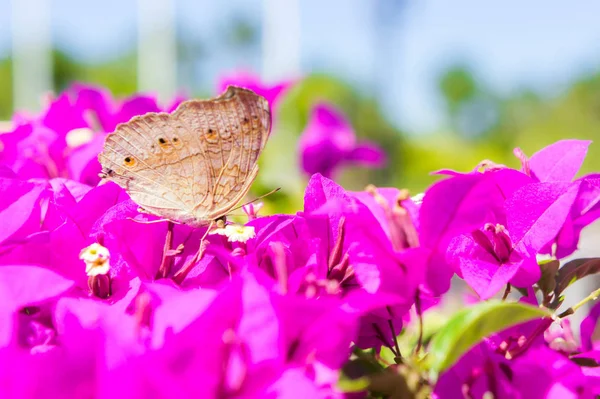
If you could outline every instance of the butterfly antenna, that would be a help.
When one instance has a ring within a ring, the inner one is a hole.
[[[247,205],[255,202],[261,199],[277,192],[282,188],[280,187],[279,187],[275,189],[254,199],[243,204],[239,206],[232,209],[230,210],[233,211],[237,210]]]

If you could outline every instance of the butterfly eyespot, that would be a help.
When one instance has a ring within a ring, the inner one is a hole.
[[[157,139],[160,147],[164,150],[169,150],[170,144],[166,138],[161,137]]]
[[[206,136],[207,139],[209,140],[213,140],[215,139],[217,135],[216,134],[213,130],[214,129],[208,129]]]
[[[130,157],[125,157],[127,158],[124,158],[123,162],[125,166],[130,166],[128,167],[134,166],[136,162],[134,158]]]
[[[256,120],[257,118],[258,120],[258,116],[256,115],[252,115],[252,118]]]
[[[249,121],[247,117],[244,117],[243,122],[244,123],[248,123]]]
[[[175,144],[176,143],[180,140],[176,137],[173,137],[172,140]]]

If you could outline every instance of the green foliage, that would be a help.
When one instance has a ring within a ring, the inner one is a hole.
[[[429,347],[429,352],[427,360],[427,365],[434,376],[451,367],[464,354],[478,343],[485,337],[508,328],[527,321],[552,316],[546,309],[535,307],[527,304],[516,302],[504,302],[495,300],[493,301],[481,302],[471,307],[463,309],[455,314],[446,325],[439,330],[433,338]]]
[[[53,83],[55,92],[59,92],[66,89],[73,81],[82,80],[82,78],[85,73],[85,67],[75,61],[65,53],[59,50],[54,50],[52,55],[53,67]]]
[[[79,81],[87,83],[106,87],[116,96],[122,96],[129,95],[135,92],[137,87],[136,74],[136,56],[131,54],[124,57],[98,64],[83,64],[78,62],[65,53],[60,51],[54,51],[54,87],[56,92],[62,91],[75,81]]]
[[[2,90],[0,90],[0,120],[6,120],[10,119],[12,112],[12,64],[10,58],[5,58],[7,59],[0,60],[0,87],[2,87]]]
[[[444,71],[438,79],[439,90],[445,101],[450,115],[454,116],[462,105],[473,99],[479,90],[477,83],[472,73],[467,66],[459,65],[454,65]]]
[[[370,381],[369,376],[378,373],[382,371],[382,367],[367,356],[355,358],[347,362],[343,367],[337,386],[340,391],[348,393],[365,391],[369,387]]]
[[[539,288],[544,295],[545,298],[554,291],[556,287],[556,275],[558,271],[560,266],[560,262],[555,259],[540,261],[539,264],[541,271],[541,276],[537,284]]]
[[[554,309],[558,308],[562,302],[561,294],[571,285],[575,282],[587,276],[599,273],[600,271],[600,258],[582,258],[570,261],[561,267],[555,275],[555,281],[553,295],[554,300],[549,306]]]
[[[419,341],[420,335],[423,347],[428,345],[437,332],[448,323],[449,317],[446,311],[432,309],[428,309],[423,315],[423,332],[420,331],[420,325],[418,321],[414,320],[409,323],[398,338],[399,349],[402,354],[407,354],[414,353]],[[394,357],[389,348],[383,347],[381,351],[381,357],[392,362]],[[421,356],[421,353],[416,353],[417,356]]]
[[[399,183],[406,170],[405,154],[406,150],[404,137],[401,132],[385,119],[380,109],[377,100],[364,95],[339,79],[326,75],[317,74],[308,76],[300,82],[287,94],[278,111],[276,134],[285,134],[288,155],[291,143],[295,143],[305,127],[308,121],[312,107],[320,101],[330,102],[342,110],[349,119],[354,128],[359,139],[369,140],[379,143],[387,152],[389,159],[387,167],[382,169],[349,168],[340,177],[339,182],[349,189],[362,190],[369,182],[380,186],[393,185]],[[289,167],[297,168],[297,160],[293,159],[293,163],[288,163]]]
[[[118,96],[129,95],[135,92],[137,84],[136,77],[136,59],[134,54],[97,64],[86,64],[78,61],[59,49],[55,49],[52,54],[53,66],[53,90],[57,93],[65,89],[71,84],[76,81],[107,87],[112,93]],[[0,120],[10,119],[12,112],[12,61],[9,57],[0,61],[0,85],[3,89],[0,93]]]

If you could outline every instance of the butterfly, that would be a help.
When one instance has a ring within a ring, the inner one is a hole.
[[[202,227],[224,218],[248,192],[258,172],[258,158],[266,144],[271,130],[271,116],[269,104],[266,99],[249,90],[230,85],[220,96],[206,100],[189,100],[182,103],[171,113],[150,113],[132,118],[129,122],[118,125],[113,133],[106,137],[103,150],[98,157],[102,170],[100,176],[103,180],[112,181],[124,188],[134,202],[146,212],[174,222],[183,223],[195,227]]]

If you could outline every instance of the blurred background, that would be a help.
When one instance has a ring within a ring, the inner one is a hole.
[[[557,0],[507,1],[490,4],[472,0],[326,0],[232,0],[225,2],[189,0],[107,0],[100,2],[84,2],[73,0],[0,0],[0,121],[9,119],[14,109],[40,110],[43,92],[64,90],[73,80],[103,85],[119,96],[141,91],[156,93],[165,102],[177,93],[200,97],[215,95],[218,77],[224,73],[244,69],[259,74],[265,83],[273,84],[284,79],[298,79],[281,101],[276,129],[287,139],[278,140],[269,153],[290,152],[288,138],[298,136],[306,123],[310,107],[317,97],[330,100],[348,115],[359,137],[378,142],[390,156],[386,169],[347,168],[339,179],[352,189],[362,189],[367,182],[405,187],[416,193],[435,180],[429,173],[442,167],[468,171],[484,158],[516,167],[512,149],[518,145],[529,155],[542,147],[561,138],[594,139],[600,132],[600,28],[597,22],[600,3],[587,0],[575,7]],[[593,144],[582,172],[600,170],[600,145]],[[292,169],[295,159],[288,154],[287,159]]]
[[[305,126],[311,105],[318,99],[328,99],[346,113],[359,136],[379,143],[388,153],[389,161],[385,169],[346,168],[340,179],[348,188],[361,189],[368,183],[406,187],[416,193],[435,180],[429,173],[442,167],[468,171],[484,158],[516,167],[512,149],[519,145],[528,155],[561,138],[594,139],[600,132],[600,29],[597,22],[600,3],[587,0],[575,7],[560,1],[507,1],[489,4],[473,0],[326,0],[232,0],[225,2],[189,0],[107,0],[100,2],[84,2],[73,0],[0,0],[0,120],[8,120],[15,109],[40,111],[44,92],[62,90],[76,80],[105,86],[118,96],[141,91],[156,93],[164,102],[178,93],[199,97],[214,96],[219,76],[230,71],[245,70],[259,74],[267,85],[286,79],[296,79],[292,89],[286,93],[278,110],[276,130],[280,137],[265,156],[289,163],[288,168],[277,168],[283,177],[295,166],[290,139],[298,136]],[[600,170],[600,145],[593,145],[582,172]]]
[[[600,3],[589,0],[574,5],[558,0],[483,2],[476,0],[231,0],[224,2],[189,0],[106,0],[99,2],[68,0],[0,0],[0,120],[9,121],[14,110],[36,112],[43,109],[46,92],[60,92],[76,81],[102,85],[119,97],[140,91],[155,94],[164,104],[178,94],[204,98],[218,94],[218,81],[223,74],[241,70],[257,74],[265,85],[293,81],[277,106],[274,133],[263,157],[256,192],[265,192],[278,185],[285,189],[275,195],[280,211],[299,210],[306,179],[298,168],[297,140],[305,128],[315,101],[326,100],[338,107],[350,121],[358,137],[380,144],[389,157],[385,168],[346,167],[337,180],[349,189],[361,190],[369,183],[407,188],[415,195],[437,179],[429,173],[442,168],[470,171],[483,158],[518,168],[512,149],[519,146],[529,155],[554,141],[567,138],[596,139],[600,132]],[[598,227],[596,223],[584,233],[580,256],[597,256]],[[600,170],[600,143],[592,144],[581,174]],[[590,291],[581,285],[582,293]]]

